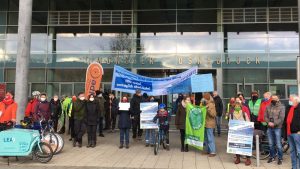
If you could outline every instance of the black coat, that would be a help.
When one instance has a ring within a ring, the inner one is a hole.
[[[86,124],[89,125],[97,125],[97,121],[99,117],[99,105],[97,101],[92,101],[94,102],[88,101],[87,104],[86,118]]]
[[[221,96],[217,96],[215,97],[214,98],[215,106],[217,114],[217,116],[220,116],[218,117],[222,116],[223,112],[223,103],[221,98],[219,97]]]
[[[62,108],[61,105],[60,100],[58,100],[55,102],[53,98],[50,102],[50,108],[51,114],[51,118],[58,119],[62,112]]]
[[[130,113],[131,115],[130,111],[118,111],[119,117],[118,124],[118,128],[121,129],[129,129],[131,128],[131,124]]]
[[[142,100],[142,97],[135,94],[134,95],[130,102],[130,111],[132,115],[140,115],[141,111],[140,108],[140,104]]]
[[[117,115],[119,107],[119,103],[118,99],[114,98],[115,99],[109,100],[111,110],[111,114]]]

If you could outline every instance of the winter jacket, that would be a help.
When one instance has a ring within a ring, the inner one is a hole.
[[[32,99],[32,101],[31,99],[27,105],[26,109],[25,110],[25,117],[30,117],[35,111],[36,106],[39,102],[38,99]]]
[[[123,111],[119,110],[118,113],[119,117],[118,124],[118,128],[121,129],[130,129],[131,127],[131,121],[130,117],[131,113],[130,111]]]
[[[223,103],[221,98],[219,97],[221,96],[217,96],[213,98],[215,103],[216,113],[217,111],[217,116],[221,117],[223,113]]]
[[[8,105],[6,105],[2,102],[0,102],[0,110],[2,113],[0,116],[0,123],[2,123],[10,121],[15,121],[16,119],[16,115],[17,107],[18,107],[17,103],[13,102],[13,103],[7,106]]]
[[[99,108],[99,103],[95,100],[93,101],[89,101],[85,104],[87,104],[86,109],[86,118],[85,116],[86,124],[89,125],[97,125],[97,121],[99,117],[100,113]]]
[[[206,128],[215,128],[216,123],[215,119],[217,114],[214,102],[213,100],[209,100],[208,102],[207,100],[206,108],[207,106],[206,119],[206,123],[205,121]]]
[[[175,121],[175,125],[177,129],[185,129],[186,117],[186,109],[187,108],[183,107],[182,103],[179,103],[176,114]]]
[[[57,119],[60,117],[62,110],[62,109],[61,105],[60,100],[57,100],[56,102],[52,99],[51,98],[50,105],[51,117]]]
[[[73,119],[76,120],[84,120],[86,113],[86,103],[85,99],[84,101],[82,101],[78,99],[74,102],[73,101],[72,108],[72,112],[71,114]]]
[[[38,121],[42,119],[40,118],[45,118],[46,122],[47,121],[49,120],[51,115],[50,104],[48,101],[42,101],[44,102],[39,102],[36,106],[35,111],[33,115],[34,121]]]
[[[163,111],[165,112],[161,112],[157,111],[157,113],[155,117],[154,116],[153,121],[155,124],[158,120],[159,128],[166,131],[170,130],[169,129],[169,122],[171,121],[171,117],[167,110]]]
[[[139,96],[135,94],[134,95],[130,102],[130,110],[132,115],[140,115],[141,111],[140,109],[140,105],[142,98]]]
[[[274,123],[274,128],[282,128],[282,125],[284,121],[285,115],[285,108],[283,104],[280,104],[282,103],[278,101],[275,106],[271,104],[266,108],[266,112],[265,113],[264,118],[267,123],[272,122]]]
[[[269,106],[271,103],[271,99],[267,100],[269,101],[265,101],[261,103],[258,115],[257,121],[261,122],[265,122],[264,117],[265,112],[268,105]]]
[[[64,101],[62,103],[62,110],[64,113],[68,113],[69,107],[70,109],[70,104],[72,103],[72,99],[68,97],[66,97]]]
[[[291,123],[290,126],[290,130],[292,134],[294,133],[298,133],[300,130],[300,122],[299,124],[300,118],[300,104],[298,104],[296,108],[295,106],[293,118]]]
[[[97,102],[99,106],[99,117],[104,117],[105,113],[105,106],[104,106],[106,101],[105,100],[103,97],[96,97],[95,99]]]
[[[110,104],[111,114],[117,115],[119,108],[119,103],[118,99],[114,98],[113,100],[110,100]]]

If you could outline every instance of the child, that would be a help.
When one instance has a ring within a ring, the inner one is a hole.
[[[160,104],[159,107],[159,109],[156,116],[154,117],[153,121],[156,123],[158,119],[159,128],[159,132],[160,136],[165,135],[166,139],[166,149],[169,150],[169,121],[171,120],[171,116],[170,118],[168,111],[164,108],[166,108],[166,105],[164,104]]]

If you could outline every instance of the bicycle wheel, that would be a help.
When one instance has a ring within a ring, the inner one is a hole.
[[[58,154],[63,150],[64,146],[64,140],[59,134],[55,133],[54,133],[58,140],[58,147],[55,153],[54,152],[55,155]]]
[[[54,154],[56,154],[57,151],[59,146],[59,141],[57,137],[54,133],[47,133],[44,137],[42,141],[43,142],[47,143],[48,144],[49,144],[52,149]]]
[[[53,155],[53,151],[50,145],[46,143],[42,142],[40,142],[39,145],[36,145],[33,151],[33,154],[36,159],[40,162],[42,163],[46,163],[50,161],[52,159]]]
[[[154,154],[157,155],[158,154],[159,144],[160,144],[159,141],[159,135],[160,134],[156,133],[155,140],[154,150]]]

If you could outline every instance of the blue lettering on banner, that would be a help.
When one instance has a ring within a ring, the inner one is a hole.
[[[131,90],[135,90],[139,89],[144,91],[151,92],[152,90],[152,83],[148,82],[134,81],[136,80],[126,79],[128,78],[117,77],[115,80],[115,86],[118,88],[126,89],[130,90],[131,88]]]

